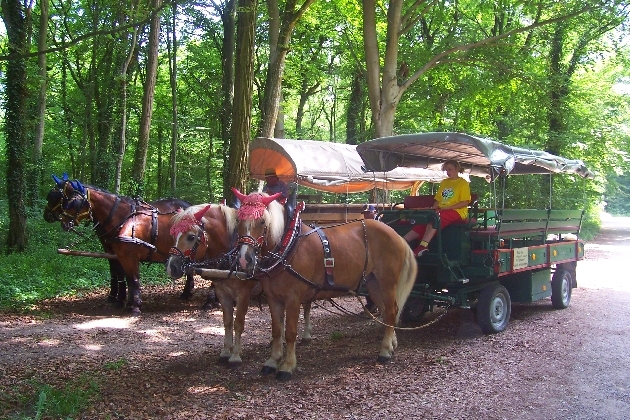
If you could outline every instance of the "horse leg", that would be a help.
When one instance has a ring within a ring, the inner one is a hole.
[[[109,260],[110,282],[110,292],[107,299],[109,303],[115,303],[117,298],[118,292],[118,271],[116,265],[118,261]]]
[[[219,357],[219,363],[227,363],[232,356],[234,316],[233,299],[224,285],[221,283],[217,289],[217,296],[222,305],[223,311],[222,310],[224,329],[224,342],[222,350]]]
[[[382,297],[383,307],[381,310],[384,324],[384,336],[381,345],[381,347],[377,361],[382,364],[389,362],[397,345],[397,341],[394,328],[398,310],[394,290],[390,289],[380,288],[387,291],[385,293],[381,293],[379,297]]]
[[[286,351],[285,360],[279,368],[276,377],[277,380],[284,381],[291,379],[293,371],[294,371],[297,365],[296,354],[296,347],[297,329],[301,305],[298,299],[294,299],[286,303],[285,331]]]
[[[304,327],[302,336],[301,340],[301,344],[309,344],[313,338],[311,336],[312,326],[310,318],[311,302],[307,302],[302,305],[303,309],[304,323]]]
[[[271,348],[272,348],[270,357],[266,360],[261,371],[262,376],[277,372],[277,370],[283,355],[283,323],[284,305],[276,300],[267,295],[268,305],[270,310],[272,323],[272,339]]]
[[[186,274],[186,281],[184,289],[180,296],[181,300],[188,300],[191,296],[192,298],[194,287],[194,276],[191,274]]]
[[[242,334],[244,330],[245,321],[245,317],[248,310],[250,299],[249,293],[251,288],[239,285],[237,286],[236,301],[236,317],[234,325],[235,337],[232,355],[228,362],[230,366],[234,367],[240,365],[242,362],[241,356],[242,346]],[[240,282],[242,281],[237,279],[236,281]]]
[[[213,280],[210,285],[206,301],[203,306],[203,310],[211,310],[215,308],[219,308],[221,305],[219,300],[217,299],[216,294],[215,284]]]
[[[132,313],[132,316],[139,316],[141,312],[142,302],[140,288],[140,284],[139,261],[132,261],[123,265],[122,260],[121,263],[127,274],[126,279],[127,277],[128,294],[127,307],[129,307]]]

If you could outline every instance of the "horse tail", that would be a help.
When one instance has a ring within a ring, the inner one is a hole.
[[[398,322],[404,306],[410,294],[416,279],[418,268],[417,262],[412,250],[408,243],[403,237],[399,237],[403,245],[404,253],[404,258],[397,285],[396,294],[396,301],[398,309],[396,320]]]

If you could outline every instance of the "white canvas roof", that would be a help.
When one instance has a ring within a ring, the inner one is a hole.
[[[299,185],[322,191],[337,193],[350,193],[366,191],[376,188],[391,190],[402,190],[412,188],[417,181],[438,182],[445,178],[444,171],[416,168],[397,168],[388,172],[365,172],[363,162],[354,145],[310,140],[297,140],[270,138],[257,138],[250,144],[250,177],[263,181],[266,168],[274,168],[278,176],[286,182],[294,181]]]

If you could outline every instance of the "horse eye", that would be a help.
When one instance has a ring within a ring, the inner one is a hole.
[[[189,233],[187,236],[187,240],[190,241],[195,241],[197,237],[195,234]]]

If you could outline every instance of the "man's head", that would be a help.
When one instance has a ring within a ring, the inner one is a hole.
[[[275,185],[279,179],[274,168],[269,168],[265,170],[265,178],[266,182],[270,185]]]

